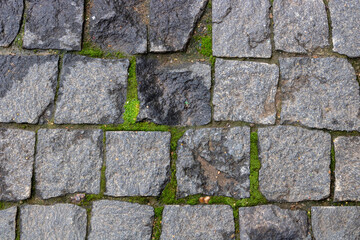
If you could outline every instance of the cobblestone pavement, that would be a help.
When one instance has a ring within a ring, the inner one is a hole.
[[[54,0],[0,0],[0,240],[29,239],[179,240],[190,239],[271,239],[360,240],[360,0]]]

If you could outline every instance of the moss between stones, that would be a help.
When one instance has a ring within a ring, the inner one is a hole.
[[[102,49],[93,43],[89,41],[84,41],[82,45],[82,50],[76,53],[78,54],[90,57],[97,58],[120,58],[118,59],[126,58],[126,55],[120,52],[112,51],[106,51]]]
[[[160,238],[162,226],[161,227],[162,218],[162,214],[164,207],[155,207],[154,210],[154,219],[152,235],[152,240],[159,240]]]
[[[207,34],[206,32],[204,36],[199,36],[197,40],[200,42],[198,50],[199,53],[208,58],[211,65],[214,65],[215,61],[215,57],[213,57],[212,52],[212,26],[213,25],[209,24],[206,26],[207,30]],[[211,7],[211,3],[209,3],[210,5]]]
[[[139,112],[140,103],[138,99],[137,87],[136,70],[136,58],[132,57],[130,61],[127,92],[127,101],[124,107],[125,108],[124,117],[124,123],[127,124],[134,124],[136,121],[137,116]]]

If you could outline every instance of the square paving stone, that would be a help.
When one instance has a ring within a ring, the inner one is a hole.
[[[262,206],[239,208],[240,230],[240,236],[241,240],[251,240],[274,239],[312,239],[309,230],[308,220],[306,211],[298,210],[299,211],[294,211],[286,209],[282,209],[274,205],[264,205]]]
[[[184,197],[196,194],[217,195],[239,198],[243,198],[250,197],[250,182],[249,178],[250,172],[249,166],[250,162],[250,127],[236,127],[234,128],[207,128],[196,130],[192,129],[185,132],[183,136],[178,142],[176,173],[178,192],[178,197]]]
[[[360,207],[358,206],[334,207],[311,207],[311,213],[312,229],[315,240],[358,240],[360,237]]]
[[[33,169],[35,146],[35,134],[34,132],[15,129],[0,129],[0,201],[17,201],[29,198],[31,194],[31,182]]]
[[[0,122],[5,122],[28,123],[35,124],[39,122],[40,117],[44,117],[44,115],[49,115],[48,111],[53,103],[55,95],[57,82],[58,64],[58,56],[53,55],[45,56],[6,56],[2,55],[0,59]]]
[[[17,207],[12,207],[4,210],[0,210],[0,239],[5,240],[14,240],[16,236],[16,231],[15,233],[16,227],[16,221]]]
[[[148,0],[93,0],[90,5],[90,29],[89,31],[91,39],[102,47],[111,49],[129,54],[147,53],[147,35],[148,11]]]
[[[275,98],[279,76],[279,70],[277,66],[264,63],[237,61],[216,59],[215,68],[215,82],[213,103],[214,107],[214,121],[241,121],[264,124],[275,124],[276,111]]]
[[[275,46],[276,50],[280,50],[288,52],[299,53],[305,53],[308,51],[312,51],[319,47],[323,47],[328,46],[329,31],[327,15],[323,0],[302,0],[298,1],[290,0],[274,0],[273,4],[274,36]]]
[[[37,150],[35,166],[36,189],[41,198],[46,199],[63,195],[70,193],[82,192],[92,194],[98,194],[100,191],[100,183],[101,169],[103,161],[103,154],[102,150],[103,140],[103,134],[102,130],[77,130],[55,129],[41,129],[38,131]]]
[[[167,239],[178,240],[189,239],[206,240],[210,239],[215,240],[224,240],[235,239],[235,226],[234,222],[233,211],[231,207],[227,205],[212,205],[204,206],[206,205],[188,206],[168,205],[164,207],[162,221],[162,231],[160,239],[163,240],[169,240]]]
[[[13,0],[11,1],[0,1],[0,47],[8,47],[13,41],[17,35],[19,31],[21,25],[21,21],[24,7],[23,0]]]
[[[86,234],[87,218],[86,210],[78,206],[70,204],[58,204],[49,206],[31,205],[25,205],[20,208],[20,235],[22,240],[65,239],[85,239]]]
[[[168,0],[164,1],[160,0],[150,0],[150,18],[149,31],[150,51],[153,52],[180,51],[185,49],[187,43],[188,43],[193,32],[196,24],[202,15],[207,4],[208,0]]]
[[[106,132],[106,169],[105,173],[106,177],[106,195],[115,196],[158,196],[164,188],[170,177],[170,133],[166,132]]]
[[[26,12],[26,19],[23,43],[23,47],[29,49],[52,49],[75,50],[81,50],[82,31],[83,27],[84,4],[84,0],[26,0],[27,5]]]
[[[163,66],[155,59],[141,57],[137,59],[136,69],[138,85],[138,94],[140,102],[140,110],[137,121],[148,120],[157,124],[170,125],[205,125],[211,121],[210,91],[211,85],[211,68],[208,64],[195,63],[191,64],[187,63],[180,66],[176,65],[167,65]]]
[[[307,200],[318,200],[326,198],[330,195],[330,166],[331,138],[330,134],[322,131],[313,131],[298,127],[288,126],[277,126],[273,127],[261,128],[258,130],[259,142],[259,158],[261,162],[261,168],[259,172],[259,186],[260,190],[269,201],[280,201],[295,202]]]
[[[351,65],[346,59],[340,58],[286,58],[279,60],[280,64],[282,100],[281,113],[281,123],[299,123],[305,126],[313,128],[348,131],[360,131],[360,97],[359,84],[356,79],[355,71]]]
[[[67,123],[76,124],[86,123],[91,124],[115,124],[123,122],[122,116],[124,111],[124,106],[126,99],[129,61],[127,59],[121,60],[99,59],[86,57],[78,55],[65,55],[60,80],[60,86],[56,106],[55,123],[59,124],[63,124]]]
[[[270,1],[266,0],[212,0],[212,21],[213,25],[212,30],[213,37],[212,41],[213,45],[213,55],[219,57],[246,57],[269,58],[271,57],[270,27],[270,20],[269,16],[270,12]]]
[[[360,201],[360,136],[354,136],[352,137],[339,137],[334,140],[335,150],[335,195],[334,197],[335,201]]]
[[[89,236],[89,240],[105,239],[108,240],[124,239],[131,240],[150,240],[152,235],[153,220],[154,216],[154,211],[153,207],[134,203],[121,202],[117,201],[101,200],[93,203],[91,214],[91,224]]]
[[[333,51],[346,55],[350,57],[360,57],[360,0],[333,0],[329,1],[329,6],[332,29]]]

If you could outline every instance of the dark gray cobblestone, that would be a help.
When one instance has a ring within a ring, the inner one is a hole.
[[[7,47],[12,43],[16,36],[20,28],[23,11],[24,5],[23,0],[13,0],[11,1],[1,1],[0,4],[0,47]]]
[[[15,239],[16,221],[17,207],[12,207],[4,210],[0,210],[0,239],[5,240],[11,240]]]

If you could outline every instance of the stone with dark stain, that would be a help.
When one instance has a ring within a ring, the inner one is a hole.
[[[140,102],[140,110],[137,121],[149,120],[157,124],[172,125],[205,125],[211,121],[210,93],[211,81],[211,69],[209,65],[199,63],[189,64],[185,64],[181,66],[162,66],[154,59],[142,57],[138,58],[136,68],[138,87],[138,94]]]
[[[84,4],[84,0],[26,0],[27,4],[26,13],[26,19],[23,43],[23,47],[29,49],[51,49],[74,50],[81,50],[81,45],[83,24]]]
[[[0,239],[5,240],[11,240],[15,239],[16,235],[16,221],[17,207],[12,207],[4,210],[0,210]]]
[[[178,157],[176,166],[177,168],[176,174],[178,187],[178,197],[184,197],[197,194],[214,195],[220,195],[229,197],[240,198],[250,197],[249,189],[251,184],[249,179],[250,171],[249,167],[250,159],[250,127],[236,127],[234,128],[207,128],[196,130],[191,129],[185,132],[184,136],[179,140],[177,153]]]
[[[27,131],[16,129],[0,129],[0,201],[17,201],[29,198],[31,194],[31,182],[33,173],[33,169],[35,146],[35,132]]]
[[[13,0],[11,1],[0,1],[0,47],[8,47],[13,41],[17,35],[19,31],[21,25],[21,21],[24,7],[23,0]]]

